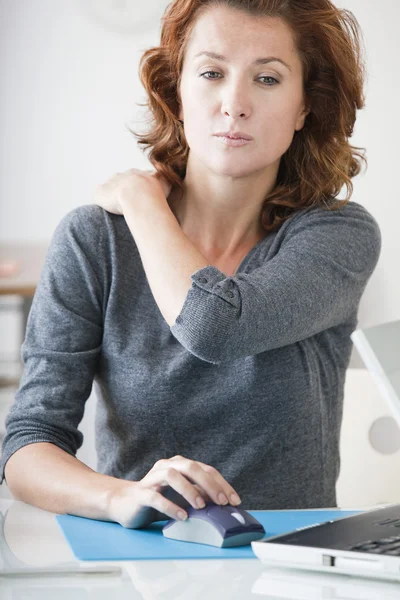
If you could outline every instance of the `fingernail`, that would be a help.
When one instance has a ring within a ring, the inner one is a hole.
[[[228,504],[228,500],[226,496],[222,493],[219,493],[218,498],[219,502],[224,505]]]
[[[237,505],[241,503],[241,501],[239,497],[235,494],[231,494],[231,502],[235,505]]]
[[[187,519],[187,515],[186,513],[182,511],[178,511],[177,515],[180,520],[185,520]]]
[[[203,498],[199,496],[196,499],[196,504],[199,509],[200,507],[200,509],[205,507],[205,502]]]

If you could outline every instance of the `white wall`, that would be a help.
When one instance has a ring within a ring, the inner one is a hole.
[[[91,194],[95,185],[104,181],[117,171],[132,167],[149,168],[150,164],[137,147],[135,140],[124,125],[138,117],[136,103],[144,102],[145,96],[138,77],[138,61],[144,49],[157,43],[158,21],[147,31],[139,28],[139,33],[122,33],[100,26],[89,8],[94,4],[85,0],[7,0],[0,3],[0,72],[1,82],[0,109],[0,197],[1,205],[0,240],[48,240],[62,217],[74,207],[91,201]],[[168,2],[155,0],[160,7]],[[108,3],[99,2],[100,8]]]
[[[126,124],[143,129],[146,112],[136,104],[145,102],[145,94],[138,77],[138,62],[145,49],[158,43],[159,19],[168,0],[148,0],[135,10],[136,3],[95,0],[2,0],[0,4],[0,241],[48,241],[61,218],[74,207],[89,202],[95,185],[105,181],[114,173],[133,167],[146,169],[152,167],[126,128]],[[398,229],[400,205],[397,199],[397,147],[400,131],[398,116],[399,83],[397,58],[400,51],[397,28],[400,16],[400,4],[389,0],[346,0],[335,4],[354,12],[364,32],[368,73],[366,108],[359,113],[352,142],[356,146],[368,148],[369,170],[353,180],[355,189],[352,199],[364,205],[378,220],[383,234],[383,249],[379,264],[368,286],[360,308],[360,327],[400,318],[400,281],[398,263],[400,252]],[[373,384],[365,383],[363,389],[358,377],[357,384],[350,386],[353,398],[373,389]],[[149,27],[137,21],[146,9],[157,15]],[[82,450],[88,462],[92,462],[92,450]],[[109,29],[104,20],[107,10],[113,24]],[[88,411],[83,425],[90,427],[92,418]]]

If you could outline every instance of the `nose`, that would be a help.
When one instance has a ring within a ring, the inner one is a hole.
[[[224,116],[229,116],[234,119],[237,118],[247,118],[250,116],[251,112],[250,100],[249,95],[244,88],[243,84],[238,84],[235,86],[225,88],[223,98],[221,104],[221,111]]]

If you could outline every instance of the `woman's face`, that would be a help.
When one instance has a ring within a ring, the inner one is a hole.
[[[216,174],[234,177],[243,177],[261,170],[278,168],[281,157],[290,146],[295,132],[303,127],[305,118],[301,61],[295,50],[291,32],[285,23],[280,20],[267,17],[254,17],[225,6],[213,6],[198,18],[186,49],[180,86],[181,107],[180,118],[184,120],[184,131],[191,155]],[[254,137],[248,144],[237,147],[228,146],[214,134],[226,131],[240,131]],[[255,61],[271,57],[280,58],[287,66],[278,61],[268,62]],[[226,58],[197,55],[204,52],[214,53]]]

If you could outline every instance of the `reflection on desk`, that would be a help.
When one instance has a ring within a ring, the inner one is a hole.
[[[288,600],[400,600],[400,587],[397,583],[375,581],[348,576],[300,572],[266,567],[259,560],[231,559],[109,561],[111,562],[76,561],[57,524],[54,514],[13,500],[0,500],[0,568],[49,567],[65,565],[120,565],[123,570],[122,576],[81,576],[26,579],[0,579],[0,596],[2,600],[45,600],[49,599],[78,600],[179,600],[247,600],[256,596],[271,600],[283,599]]]
[[[125,572],[119,577],[95,575],[85,575],[70,577],[65,576],[54,578],[12,578],[2,579],[0,570],[0,596],[2,600],[35,600],[60,600],[64,598],[79,600],[121,600],[133,600],[142,598],[135,591],[129,576]]]
[[[376,580],[356,578],[349,575],[336,575],[324,573],[310,575],[301,571],[271,568],[266,568],[265,571],[253,586],[253,593],[270,599],[311,600],[400,600],[400,586],[395,582],[380,582]]]

